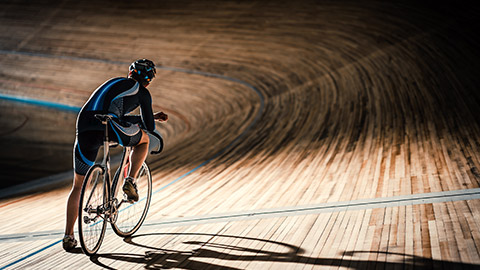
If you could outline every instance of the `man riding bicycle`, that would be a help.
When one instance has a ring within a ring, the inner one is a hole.
[[[156,70],[154,63],[146,59],[140,59],[130,64],[128,77],[113,78],[107,81],[94,91],[79,113],[76,124],[76,139],[74,147],[74,183],[67,201],[65,235],[63,239],[63,248],[67,251],[71,250],[78,244],[74,237],[73,228],[78,215],[79,198],[83,181],[88,170],[94,163],[99,149],[103,142],[105,126],[95,117],[95,114],[109,114],[113,116],[113,120],[108,127],[111,141],[116,142],[123,146],[132,146],[133,150],[131,157],[131,170],[122,188],[130,201],[139,201],[135,180],[148,152],[149,137],[145,130],[152,132],[156,129],[154,120],[167,121],[168,117],[164,112],[153,113],[152,106],[152,99],[147,87],[155,76]],[[140,106],[141,116],[127,115]]]

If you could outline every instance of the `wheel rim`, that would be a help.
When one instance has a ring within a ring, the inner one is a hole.
[[[103,169],[100,167],[93,167],[91,171],[87,174],[82,192],[82,197],[80,202],[79,229],[81,244],[87,254],[94,254],[99,248],[103,238],[106,224],[104,217],[105,216],[104,212],[106,208],[108,195],[104,182]]]

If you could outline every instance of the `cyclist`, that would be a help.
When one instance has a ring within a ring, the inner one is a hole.
[[[77,244],[73,231],[75,221],[78,215],[79,198],[83,181],[88,170],[94,163],[99,149],[103,142],[105,126],[93,115],[98,114],[109,114],[113,116],[113,120],[108,127],[111,141],[117,142],[123,146],[133,146],[133,151],[131,157],[131,169],[129,175],[126,179],[122,188],[130,201],[138,201],[138,196],[135,179],[148,152],[149,137],[143,129],[151,132],[155,130],[155,120],[166,121],[169,117],[163,112],[152,113],[152,99],[147,87],[155,76],[156,72],[155,64],[151,61],[146,59],[141,59],[132,63],[129,68],[129,72],[127,77],[112,78],[96,89],[84,105],[79,113],[76,124],[76,140],[74,146],[74,179],[73,186],[67,201],[65,235],[63,239],[63,248],[67,251],[72,250]],[[141,116],[126,115],[140,106]]]

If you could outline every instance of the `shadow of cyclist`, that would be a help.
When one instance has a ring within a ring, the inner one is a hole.
[[[188,269],[239,269],[198,260],[202,258],[215,258],[221,261],[244,262],[274,262],[297,263],[305,265],[345,266],[354,269],[370,269],[374,268],[389,269],[412,267],[419,269],[449,268],[456,269],[479,269],[480,265],[444,261],[404,254],[378,251],[346,251],[337,258],[330,258],[312,257],[304,255],[305,250],[297,246],[272,240],[230,235],[219,235],[204,233],[154,233],[140,235],[124,239],[125,243],[148,249],[144,254],[113,253],[99,254],[91,257],[91,261],[100,266],[109,269],[114,269],[103,263],[101,259],[129,262],[142,265],[147,269],[167,269],[171,268]],[[209,241],[183,241],[182,243],[189,246],[189,250],[175,250],[155,247],[141,244],[139,240],[143,237],[164,236],[168,235],[179,237],[183,236],[194,237],[210,237]],[[403,256],[404,260],[400,262],[390,262],[371,260],[362,260],[348,258],[358,253],[382,253],[386,255]],[[250,244],[248,246],[234,245],[215,242],[215,239],[225,239],[230,237]],[[267,244],[275,246],[269,250],[262,249]],[[277,250],[284,250],[283,252]]]

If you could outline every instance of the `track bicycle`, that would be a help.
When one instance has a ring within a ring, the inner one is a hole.
[[[124,147],[120,165],[112,180],[110,172],[110,148],[119,145],[109,141],[108,130],[108,123],[113,120],[113,115],[102,115],[98,114],[94,116],[105,125],[104,140],[104,155],[101,163],[97,163],[90,168],[86,175],[81,189],[78,222],[79,239],[83,252],[89,256],[96,253],[99,249],[102,243],[106,230],[107,222],[109,222],[114,232],[121,237],[127,237],[132,235],[139,229],[146,217],[150,204],[152,193],[152,180],[150,171],[148,166],[144,161],[135,182],[137,186],[139,198],[137,202],[129,201],[126,194],[122,191],[121,187],[124,179],[128,176],[130,168],[130,155],[132,151],[132,147]],[[161,152],[163,148],[163,138],[157,133],[146,132],[150,135],[150,141],[157,140],[156,150],[149,149],[150,154],[157,154]]]

